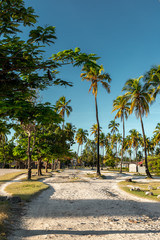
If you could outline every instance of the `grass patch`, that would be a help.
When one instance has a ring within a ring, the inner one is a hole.
[[[35,181],[23,181],[25,182],[13,183],[7,186],[5,190],[13,196],[17,196],[21,197],[22,200],[28,201],[34,196],[38,193],[39,193],[43,190],[47,189],[49,186],[41,182]]]
[[[0,202],[0,240],[4,240],[7,239],[6,236],[6,232],[7,230],[5,226],[6,225],[5,220],[6,222],[9,218],[9,204],[6,202]]]
[[[97,174],[95,173],[91,174],[93,173],[87,173],[87,177],[92,178],[102,179],[106,179],[106,176],[102,175],[101,176],[97,176]]]
[[[157,198],[158,195],[160,195],[160,189],[157,189],[157,187],[160,187],[160,182],[153,182],[147,183],[149,182],[144,183],[140,182],[129,182],[123,181],[119,183],[118,184],[120,188],[128,193],[129,193],[138,197],[139,197],[151,200],[160,201],[160,199]],[[130,191],[132,185],[134,187],[139,187],[140,189],[140,191]],[[151,196],[145,195],[146,192],[151,192],[154,194]],[[151,190],[148,189],[149,186],[152,186],[153,189]]]
[[[26,170],[22,170],[24,171],[20,171],[12,173],[7,174],[0,176],[0,185],[1,185],[6,182],[9,181],[10,181],[23,174],[26,173]]]

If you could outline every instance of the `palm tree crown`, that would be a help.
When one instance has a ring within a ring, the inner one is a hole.
[[[113,134],[117,134],[115,133],[119,131],[118,128],[120,124],[118,122],[117,124],[115,120],[111,120],[108,126],[109,129],[111,129],[111,133]]]
[[[157,145],[160,141],[160,123],[158,123],[153,133],[154,133],[154,141]]]
[[[64,121],[65,114],[66,113],[68,117],[72,111],[72,107],[70,105],[69,107],[69,102],[70,104],[71,100],[66,101],[66,99],[63,95],[62,97],[60,97],[58,101],[56,103],[56,108],[58,112],[61,116],[63,119]],[[63,123],[63,129],[64,127],[64,122]]]
[[[151,178],[151,175],[148,168],[147,156],[146,141],[145,133],[142,118],[145,114],[147,116],[149,112],[149,105],[152,99],[149,89],[149,87],[145,84],[146,85],[142,85],[140,81],[143,76],[140,77],[136,79],[129,79],[122,90],[125,91],[126,91],[126,95],[130,98],[131,104],[130,110],[130,114],[134,112],[135,112],[136,117],[141,119],[140,120],[143,134],[144,147],[145,159],[145,168],[147,176]]]
[[[98,132],[98,125],[97,124],[93,124],[91,128],[91,135],[94,135],[95,141],[97,144]],[[99,132],[101,132],[101,127],[99,127]]]
[[[86,130],[81,129],[83,128],[79,128],[77,131],[75,138],[75,139],[79,145],[81,145],[85,142],[87,141],[88,131]]]
[[[103,87],[107,90],[108,93],[110,93],[110,87],[109,83],[111,82],[111,79],[108,73],[103,73],[102,75],[102,71],[104,71],[103,67],[101,64],[100,68],[96,68],[90,67],[90,68],[87,66],[82,69],[84,72],[85,73],[81,73],[82,80],[86,80],[91,82],[90,88],[89,91],[90,93],[91,89],[93,94],[96,98],[97,97],[98,85],[98,83],[101,83]]]
[[[127,96],[129,97],[131,101],[130,114],[134,111],[137,118],[145,115],[147,116],[149,112],[149,104],[151,101],[152,100],[151,95],[147,90],[148,90],[148,87],[146,85],[142,85],[140,82],[140,81],[143,76],[140,77],[136,79],[129,79],[126,83],[122,91],[126,91],[127,92],[126,95]]]
[[[116,116],[115,114],[115,118],[121,118],[121,121],[123,121],[123,118],[127,119],[128,117],[128,115],[130,107],[130,102],[129,104],[128,99],[126,95],[120,95],[122,96],[118,96],[113,102],[113,108],[112,112],[117,111]]]

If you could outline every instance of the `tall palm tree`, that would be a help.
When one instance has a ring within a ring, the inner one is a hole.
[[[142,119],[142,118],[145,114],[147,116],[149,112],[149,105],[152,99],[151,96],[150,91],[149,93],[148,88],[146,85],[142,85],[140,82],[142,76],[136,79],[129,79],[122,90],[127,92],[127,96],[130,98],[131,104],[130,110],[130,114],[134,112],[135,112],[136,117],[141,119],[140,120],[142,129],[144,145],[145,161],[145,170],[148,177],[152,178],[148,168],[147,155],[146,144],[146,140],[144,126]]]
[[[109,129],[111,129],[111,133],[113,134],[117,134],[115,133],[120,131],[119,130],[118,128],[120,124],[115,121],[116,120],[111,120],[108,126]]]
[[[117,156],[117,143],[116,138],[117,140],[116,135],[116,133],[120,132],[119,131],[119,129],[118,128],[120,124],[115,121],[116,120],[111,120],[108,126],[109,129],[111,129],[112,139],[112,149],[114,145],[113,143],[116,143],[116,147],[115,145],[116,149],[116,158]]]
[[[155,100],[155,99],[160,92],[160,65],[152,68],[145,74],[144,79],[147,86],[148,87],[151,89],[153,95],[153,99],[151,100]]]
[[[97,124],[93,124],[91,128],[91,135],[94,135],[95,144],[96,143],[98,142],[98,125]],[[99,129],[99,133],[100,133],[102,128],[100,126]]]
[[[105,144],[106,138],[104,133],[102,132],[101,131],[100,136],[99,142],[101,147],[103,151],[103,155],[102,153],[103,157],[102,161],[102,165],[101,169],[103,170],[104,161],[105,151]]]
[[[132,150],[130,149],[129,148],[127,152],[128,152],[130,159],[130,163],[132,160]]]
[[[117,147],[117,154],[119,151],[119,149],[122,144],[123,139],[121,134],[119,133],[117,133],[116,136],[117,141],[117,145],[119,145],[119,147]]]
[[[138,164],[137,154],[138,152],[138,148],[141,141],[141,135],[136,129],[132,129],[129,131],[130,135],[129,138],[130,136],[129,142],[128,140],[130,147],[133,147],[131,148],[135,149],[136,160]]]
[[[79,153],[79,149],[81,145],[82,147],[83,143],[85,143],[87,141],[88,131],[86,130],[81,129],[83,128],[79,128],[76,133],[75,140],[76,140],[78,144],[77,157]]]
[[[105,144],[106,154],[109,150],[110,148],[111,150],[111,135],[112,134],[108,133],[107,132],[105,140]]]
[[[69,107],[69,102],[70,104],[71,100],[66,101],[66,100],[65,96],[61,96],[63,97],[60,97],[58,101],[56,103],[56,108],[58,112],[61,116],[63,119],[64,121],[65,119],[65,113],[66,113],[68,117],[72,111],[72,107],[70,105]],[[64,129],[64,122],[63,120],[63,125],[62,129]]]
[[[115,119],[117,118],[121,118],[121,120],[123,124],[123,134],[122,141],[121,158],[121,162],[120,173],[122,173],[122,169],[123,155],[124,147],[125,131],[125,126],[124,119],[127,119],[128,117],[129,112],[130,104],[128,101],[128,99],[126,95],[121,95],[123,96],[118,96],[113,102],[113,108],[112,112],[117,111],[116,116],[115,114]]]
[[[118,157],[117,154],[118,153],[117,146],[118,145],[117,142],[117,136],[118,135],[114,134],[112,135],[111,136],[111,145],[110,145],[112,149],[115,149],[115,156]]]
[[[154,147],[159,145],[160,143],[160,123],[158,123],[153,133],[154,133],[152,140],[152,143]]]
[[[102,75],[102,71],[104,71],[103,66],[100,66],[100,68],[96,67],[90,67],[87,65],[88,66],[84,66],[82,70],[85,72],[81,74],[82,80],[86,80],[91,82],[90,88],[89,89],[89,93],[92,89],[92,94],[93,94],[95,99],[96,117],[98,129],[97,138],[97,175],[101,175],[100,170],[99,151],[99,139],[100,129],[98,113],[97,97],[98,87],[98,83],[101,83],[103,87],[107,90],[108,93],[110,93],[110,87],[109,83],[111,82],[111,79],[108,73],[103,73]]]
[[[147,144],[148,155],[152,155],[153,157],[154,149],[154,144],[152,140],[153,139],[151,139],[147,137],[146,146]]]
[[[160,123],[158,123],[153,133],[154,133],[154,139],[156,143],[159,143],[160,141]]]

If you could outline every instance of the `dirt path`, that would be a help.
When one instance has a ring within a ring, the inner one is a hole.
[[[129,195],[121,193],[116,187],[116,183],[124,177],[118,174],[106,174],[107,178],[103,180],[86,178],[86,172],[77,170],[66,170],[62,173],[56,174],[45,182],[51,186],[49,189],[43,192],[30,203],[26,207],[25,215],[21,218],[21,226],[13,232],[13,235],[9,237],[9,240],[35,240],[39,239],[74,240],[107,240],[120,240],[124,239],[129,240],[137,240],[141,239],[146,240],[160,240],[160,203],[156,202],[150,202],[134,199]],[[77,181],[70,181],[74,176],[78,176]]]
[[[11,180],[5,183],[0,186],[0,196],[11,196],[11,194],[7,193],[5,190],[6,187],[10,184],[16,182],[20,182],[22,178],[25,178],[26,176],[26,174],[23,174],[17,177],[13,180]]]

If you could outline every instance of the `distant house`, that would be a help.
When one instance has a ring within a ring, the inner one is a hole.
[[[138,162],[138,165],[142,167],[144,163],[144,159],[143,161]]]
[[[145,174],[145,166],[143,166],[144,161],[142,161],[138,163],[138,165],[135,163],[129,164],[129,172],[136,172],[141,174]]]

